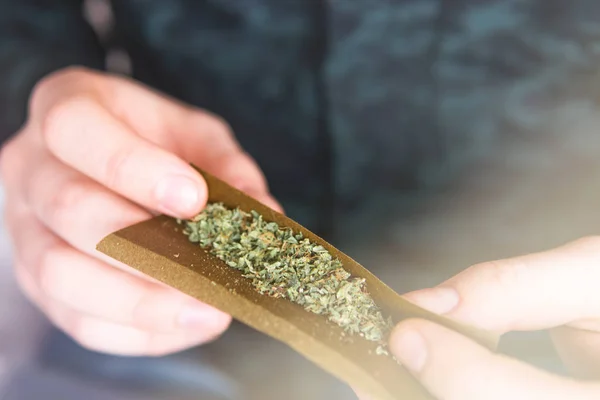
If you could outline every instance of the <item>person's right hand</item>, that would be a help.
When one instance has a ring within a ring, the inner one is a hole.
[[[218,337],[230,324],[230,316],[150,279],[141,274],[98,253],[94,247],[106,235],[125,226],[147,219],[157,212],[180,218],[191,217],[203,208],[207,199],[207,187],[201,176],[189,166],[191,162],[221,178],[273,208],[281,210],[279,204],[271,197],[264,177],[257,165],[240,147],[227,125],[214,115],[176,102],[127,79],[78,68],[69,68],[47,76],[35,87],[30,100],[28,119],[25,125],[4,147],[1,154],[1,176],[6,192],[5,219],[13,244],[17,279],[26,294],[52,322],[84,347],[101,352],[123,355],[161,355],[185,349]]]
[[[600,291],[597,286],[600,279],[600,237],[593,236],[580,239],[547,251],[474,265],[436,287],[412,292],[404,295],[407,300],[430,311],[494,334],[498,338],[509,332],[549,330],[558,354],[571,374],[567,376],[552,373],[490,350],[454,331],[432,322],[420,319],[407,319],[399,322],[390,335],[390,349],[400,363],[429,391],[433,398],[441,400],[508,400],[517,399],[572,400],[600,400]],[[362,400],[369,399],[368,394],[356,392]]]

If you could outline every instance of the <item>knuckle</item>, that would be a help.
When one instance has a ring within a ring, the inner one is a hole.
[[[60,77],[62,71],[57,71],[44,76],[41,80],[37,81],[32,89],[32,92],[28,104],[29,110],[35,110],[39,109],[41,105],[45,103],[45,99],[52,93],[54,88],[56,84],[57,77]]]
[[[61,148],[65,144],[65,135],[70,132],[74,122],[81,119],[81,115],[87,113],[96,106],[96,102],[90,97],[83,95],[77,95],[57,102],[48,109],[42,121],[41,126],[42,136],[51,151]]]
[[[111,188],[119,187],[127,182],[127,172],[129,163],[135,158],[136,148],[134,147],[122,147],[109,156],[106,163],[104,174],[105,179],[104,180],[107,186]]]
[[[496,287],[510,287],[521,281],[527,266],[525,262],[520,258],[516,258],[512,259],[509,259],[485,262],[474,266],[473,269],[478,272],[475,275],[481,276],[482,281],[490,282]]]
[[[71,66],[52,72],[36,82],[32,90],[31,95],[28,100],[27,107],[31,119],[42,118],[42,122],[49,109],[55,108],[56,103],[61,103],[74,96],[82,96],[86,95],[91,96],[98,92],[98,87],[97,83],[101,73],[79,66]]]
[[[30,113],[36,110],[41,109],[43,104],[45,104],[45,100],[49,97],[52,92],[53,81],[50,76],[46,76],[46,77],[40,80],[36,83],[32,89],[31,95],[28,101],[27,108]]]
[[[37,267],[37,278],[40,289],[51,298],[60,298],[60,295],[65,288],[66,276],[61,273],[64,258],[63,253],[59,246],[50,247],[40,255]]]
[[[73,216],[78,214],[78,210],[85,209],[89,192],[84,185],[75,184],[71,183],[63,185],[53,192],[53,195],[48,198],[42,206],[42,215],[47,218],[51,225],[63,229],[73,221]]]

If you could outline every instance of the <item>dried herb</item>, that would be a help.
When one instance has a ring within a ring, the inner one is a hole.
[[[328,320],[338,325],[350,334],[357,334],[370,341],[378,342],[377,354],[389,354],[386,349],[386,339],[392,327],[391,319],[386,320],[367,291],[364,279],[351,276],[343,267],[341,261],[334,257],[322,246],[314,243],[288,228],[281,229],[276,222],[266,222],[255,210],[248,213],[238,209],[229,209],[221,203],[210,203],[198,216],[184,222],[186,226],[184,232],[191,242],[198,243],[231,267],[242,271],[244,277],[251,279],[253,285],[260,293],[275,297],[283,297],[303,307],[308,311],[326,316]]]

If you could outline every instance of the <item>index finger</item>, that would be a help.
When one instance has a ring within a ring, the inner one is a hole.
[[[207,199],[207,187],[202,177],[180,158],[137,135],[94,100],[84,97],[71,99],[52,108],[46,118],[43,127],[43,135],[49,149],[58,159],[123,196],[147,208],[177,217],[188,218],[200,211]]]

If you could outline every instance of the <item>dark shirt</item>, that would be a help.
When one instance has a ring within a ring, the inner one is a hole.
[[[113,3],[115,21],[111,45],[124,48],[131,57],[134,78],[189,103],[213,111],[229,121],[242,145],[258,160],[275,194],[295,217],[313,228],[332,206],[344,209],[375,191],[417,188],[451,173],[467,158],[489,148],[496,137],[509,133],[527,134],[532,116],[546,106],[546,99],[597,99],[600,62],[600,2],[591,0],[306,0],[120,0]],[[104,70],[107,43],[101,43],[82,15],[80,0],[0,0],[0,132],[5,139],[22,124],[31,87],[45,74],[69,65],[81,65]]]

